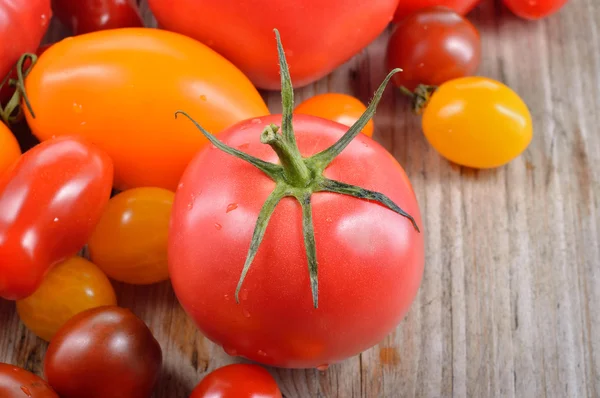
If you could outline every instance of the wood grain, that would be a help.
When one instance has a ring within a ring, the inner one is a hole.
[[[596,0],[573,0],[558,15],[536,23],[516,19],[498,3],[485,2],[470,15],[482,34],[484,57],[480,74],[501,80],[516,90],[530,106],[534,118],[535,138],[525,153],[506,167],[489,171],[474,171],[450,165],[425,143],[418,119],[410,113],[406,102],[396,90],[388,89],[377,114],[375,136],[404,166],[417,193],[424,219],[427,242],[426,269],[419,296],[399,328],[377,346],[326,371],[272,369],[286,397],[600,397],[600,41],[600,3]],[[232,361],[223,351],[201,336],[179,306],[168,282],[152,287],[135,287],[116,284],[120,304],[132,309],[148,323],[163,347],[165,367],[155,398],[185,398],[205,373]],[[367,102],[386,72],[383,60],[389,31],[384,33],[371,45],[332,74],[313,85],[295,91],[298,101],[324,91],[348,92]],[[20,324],[12,302],[1,301],[0,306],[0,359],[42,374],[42,361],[46,346]],[[263,93],[272,112],[280,111],[280,97],[275,93]],[[49,37],[58,38],[65,32],[55,25]],[[142,5],[148,24],[154,24],[144,0]]]

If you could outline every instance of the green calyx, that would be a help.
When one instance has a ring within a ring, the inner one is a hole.
[[[265,202],[258,216],[249,249],[235,293],[236,302],[239,302],[239,295],[245,278],[258,251],[270,219],[278,203],[285,197],[294,197],[301,205],[303,221],[303,233],[314,308],[318,308],[318,265],[311,202],[312,195],[319,192],[327,192],[350,196],[360,199],[376,202],[406,218],[419,233],[419,229],[413,217],[400,208],[389,198],[383,194],[329,179],[323,176],[323,172],[360,132],[373,116],[387,84],[393,75],[401,70],[396,69],[389,73],[375,94],[366,111],[352,127],[332,146],[308,158],[301,157],[292,126],[292,120],[294,105],[292,84],[279,33],[275,28],[281,75],[283,113],[281,127],[272,124],[266,127],[260,137],[262,143],[270,145],[279,157],[280,165],[266,162],[224,144],[198,124],[193,118],[183,111],[176,111],[175,117],[181,114],[189,118],[208,140],[219,149],[250,163],[276,182],[276,187]]]
[[[438,87],[438,86],[419,84],[414,91],[415,92],[411,91],[405,87],[401,87],[400,90],[402,93],[411,98],[412,102],[412,109],[415,114],[419,115],[423,113],[431,97]]]
[[[36,118],[25,90],[25,85],[24,81],[37,61],[37,54],[25,53],[20,58],[17,63],[0,84],[0,90],[6,85],[16,88],[14,93],[5,107],[0,107],[0,117],[6,125],[10,125],[19,121],[23,116],[21,106],[20,108],[21,99],[23,99],[32,117]],[[10,79],[11,73],[16,67],[17,79]],[[30,65],[25,69],[25,64],[29,59]]]

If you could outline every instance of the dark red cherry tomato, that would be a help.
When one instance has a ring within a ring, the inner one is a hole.
[[[197,386],[191,394],[190,398],[281,398],[282,395],[276,382],[269,372],[262,367],[257,365],[245,364],[232,364],[217,369],[207,375]]]
[[[21,368],[0,362],[0,398],[60,398],[45,381],[39,377]]]
[[[45,359],[44,370],[48,382],[62,398],[149,398],[157,381],[162,363],[162,352],[159,344],[143,321],[133,314],[130,310],[113,306],[106,306],[87,310],[75,316],[62,326],[51,340]]]
[[[52,6],[55,16],[76,35],[102,30],[130,27],[140,27],[144,26],[135,0],[52,0]]]
[[[0,297],[13,300],[21,299],[30,295],[38,288],[47,272],[55,265],[76,254],[86,243],[109,200],[113,178],[113,165],[108,155],[95,146],[80,138],[61,137],[39,144],[21,156],[0,178]]]
[[[551,15],[559,11],[569,0],[504,0],[504,4],[515,14],[520,17],[525,19],[534,20],[540,19]]]
[[[431,85],[439,85],[451,79],[472,75],[477,69],[481,58],[481,45],[479,33],[473,25],[465,18],[448,8],[442,7],[433,7],[418,11],[398,23],[389,41],[387,52],[388,69],[401,68],[402,72],[394,74],[393,81],[398,87],[403,86],[412,91],[420,84]]]
[[[482,0],[401,0],[399,3],[394,16],[394,22],[398,22],[416,11],[427,8],[437,6],[443,6],[451,9],[461,15],[465,15],[473,9]]]

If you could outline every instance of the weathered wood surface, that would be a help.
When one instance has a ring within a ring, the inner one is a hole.
[[[376,139],[385,145],[406,169],[416,190],[423,214],[427,240],[426,268],[421,291],[405,321],[379,345],[324,372],[313,370],[273,370],[286,397],[600,397],[600,2],[596,0],[573,0],[561,13],[541,22],[520,21],[494,1],[486,1],[470,16],[482,32],[484,57],[480,73],[504,81],[522,95],[533,111],[535,138],[525,154],[502,169],[478,172],[450,165],[428,146],[420,131],[419,120],[408,111],[407,103],[397,91],[388,90],[376,117]],[[163,346],[165,370],[155,398],[184,398],[206,372],[232,361],[220,349],[201,336],[179,306],[168,283],[149,288],[117,285],[120,304],[132,309],[148,323]],[[388,31],[365,50],[328,77],[296,92],[298,101],[326,91],[347,92],[367,101],[386,73],[383,60]],[[0,359],[42,373],[42,360],[46,347],[20,324],[12,303],[0,301]],[[264,93],[273,112],[281,110],[277,93]],[[153,17],[144,11],[150,24]],[[52,34],[60,35],[59,26]]]

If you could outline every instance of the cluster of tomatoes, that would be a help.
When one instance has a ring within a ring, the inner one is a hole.
[[[332,0],[325,2],[270,2],[231,0],[148,0],[161,29],[144,28],[136,2],[117,0],[0,0],[0,38],[16,40],[1,57],[0,122],[0,298],[15,301],[20,319],[33,333],[50,343],[43,368],[47,382],[22,369],[0,363],[0,396],[5,397],[149,397],[160,375],[162,348],[142,320],[119,305],[110,279],[130,284],[147,285],[170,280],[181,304],[203,334],[230,354],[273,366],[323,369],[377,344],[399,324],[416,296],[422,278],[424,257],[423,226],[415,195],[403,168],[374,140],[372,116],[389,80],[411,99],[415,111],[422,116],[422,130],[433,147],[451,162],[470,167],[489,168],[505,165],[525,150],[533,135],[528,107],[507,85],[475,75],[482,55],[478,31],[464,16],[479,0]],[[294,106],[292,85],[307,85],[331,72],[378,36],[393,18],[394,26],[386,57],[391,71],[367,107],[353,96],[335,93],[321,94]],[[282,397],[274,378],[261,366],[236,364],[217,369],[202,380],[190,397],[234,397],[241,393],[264,397]],[[505,0],[506,5],[523,18],[536,19],[555,13],[567,0]],[[39,46],[53,15],[73,32],[73,37]],[[10,128],[24,120],[40,143],[23,153]],[[283,115],[271,115],[257,88],[268,90],[282,88]],[[215,24],[224,15],[232,22]]]

